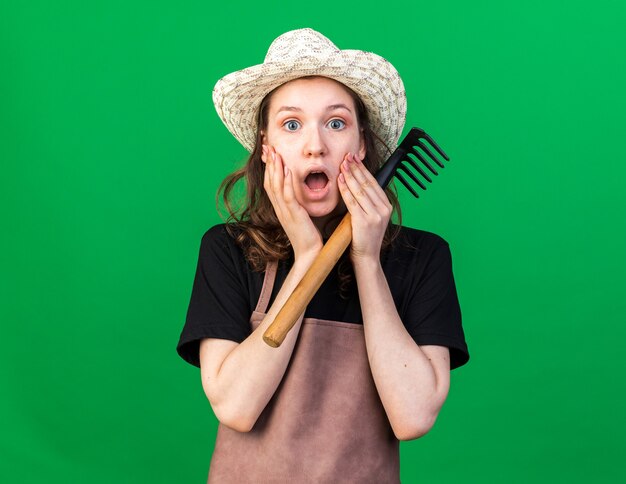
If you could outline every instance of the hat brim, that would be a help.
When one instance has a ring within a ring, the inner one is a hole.
[[[340,50],[322,58],[305,56],[291,62],[268,62],[250,67],[227,75],[217,82],[213,91],[213,101],[218,115],[229,130],[242,145],[250,152],[255,148],[258,110],[263,98],[274,89],[289,81],[306,76],[320,76],[333,79],[349,87],[361,98],[368,112],[371,128],[389,148],[394,149],[404,126],[406,114],[406,96],[403,83],[395,68],[385,59],[373,53],[357,50]],[[387,150],[382,146],[377,146],[382,156]]]

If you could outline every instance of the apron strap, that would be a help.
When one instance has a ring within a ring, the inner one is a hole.
[[[272,292],[277,271],[278,262],[275,260],[267,262],[263,284],[259,298],[257,304],[255,311],[261,313],[266,313],[269,303]]]

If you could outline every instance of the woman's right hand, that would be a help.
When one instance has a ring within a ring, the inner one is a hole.
[[[323,241],[318,229],[314,225],[308,213],[299,203],[295,196],[292,173],[283,163],[281,157],[272,146],[262,145],[262,159],[266,166],[264,176],[264,187],[274,208],[275,212],[293,247],[295,259],[297,260],[301,257],[315,257],[323,247]]]

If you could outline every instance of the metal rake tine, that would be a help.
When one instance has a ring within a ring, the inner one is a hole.
[[[426,132],[422,132],[422,137],[428,141],[445,160],[448,161],[450,160],[448,156],[446,154],[432,138]],[[431,153],[430,156],[443,168],[444,166],[440,163],[438,162],[436,158],[434,158]]]
[[[397,170],[394,175],[416,198],[420,198],[418,194],[415,190]]]
[[[402,163],[400,163],[398,167],[398,169],[402,169],[406,174],[408,174],[411,179],[419,186],[424,190],[428,189],[427,188],[422,181],[417,178],[413,172],[409,169]]]
[[[423,170],[421,168],[413,159],[407,156],[404,160],[404,161],[408,161],[414,169],[424,177],[427,181],[432,183],[432,180],[428,174]]]
[[[418,141],[417,146],[418,146],[424,150],[428,155],[434,161],[442,168],[444,168],[444,166],[434,155],[427,146],[427,145],[423,143]]]
[[[432,166],[425,158],[425,157],[420,154],[415,148],[411,147],[410,149],[410,153],[417,157],[434,175],[438,175],[438,173]]]

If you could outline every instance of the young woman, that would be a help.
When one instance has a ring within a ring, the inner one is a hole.
[[[394,225],[390,220],[398,200],[378,186],[372,174],[396,144],[404,124],[406,105],[403,83],[391,63],[372,53],[337,49],[326,37],[308,28],[285,33],[272,42],[264,63],[229,75],[217,82],[213,97],[219,115],[231,132],[251,153],[246,165],[225,180],[221,188],[231,215],[228,223],[212,227],[202,238],[198,266],[187,316],[177,349],[183,359],[201,368],[202,386],[220,424],[209,472],[209,482],[399,482],[398,440],[416,439],[430,430],[448,394],[450,370],[468,361],[448,244],[436,234]],[[353,237],[349,252],[331,273],[279,349],[268,346],[261,337],[310,266],[346,210],[351,213]],[[240,179],[248,186],[245,202],[234,210],[232,189]]]

